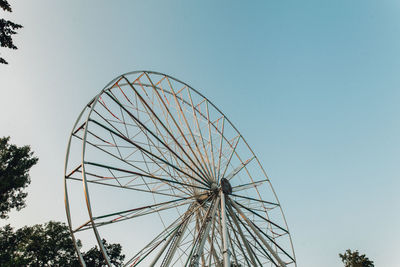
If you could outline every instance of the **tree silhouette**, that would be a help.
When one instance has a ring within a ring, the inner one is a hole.
[[[0,46],[12,49],[17,49],[17,48],[14,44],[12,39],[12,35],[17,34],[16,30],[22,28],[22,25],[14,23],[14,22],[1,18],[0,21]],[[12,12],[12,10],[10,4],[6,1],[8,0],[0,0],[0,6],[3,10],[8,12]],[[8,63],[4,58],[0,57],[0,63],[4,64],[8,64]]]
[[[121,266],[125,256],[121,254],[122,250],[122,248],[120,244],[108,244],[106,240],[102,238],[102,242],[105,249],[112,265],[115,266]],[[86,266],[90,267],[101,266],[107,266],[106,262],[100,250],[95,246],[83,254],[83,257],[86,264]]]
[[[37,163],[38,158],[34,157],[29,146],[18,147],[8,143],[10,137],[0,138],[0,218],[4,219],[8,217],[7,213],[12,209],[15,208],[19,210],[26,206],[25,200],[27,193],[23,191],[30,183],[29,171],[31,167]]]
[[[365,254],[361,255],[360,255],[358,251],[353,252],[349,249],[347,249],[344,254],[339,254],[340,257],[342,261],[345,265],[343,266],[348,267],[374,267],[374,265],[373,261],[369,260],[366,256]]]
[[[38,224],[33,226],[26,226],[15,231],[9,224],[0,229],[0,266],[71,266],[76,267],[80,266],[68,227],[64,223],[51,221],[42,225]],[[107,266],[99,249],[95,246],[86,252],[82,253],[87,267],[94,267]],[[120,244],[108,244],[103,238],[103,244],[110,258],[111,263],[115,266],[121,266],[125,256],[121,254],[122,249]],[[81,242],[78,239],[78,246],[81,246]]]

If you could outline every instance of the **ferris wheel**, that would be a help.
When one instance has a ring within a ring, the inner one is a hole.
[[[297,266],[290,234],[282,209],[269,179],[257,158],[243,137],[226,116],[212,103],[200,93],[185,83],[165,74],[149,71],[137,71],[124,74],[114,79],[84,107],[72,129],[69,139],[65,164],[65,203],[68,223],[81,264],[85,266],[79,239],[97,243],[108,265],[112,264],[103,240],[121,243],[125,256],[125,266]]]

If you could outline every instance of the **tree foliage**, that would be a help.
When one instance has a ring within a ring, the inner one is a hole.
[[[13,228],[9,225],[7,225],[0,230],[0,266],[64,266],[73,265],[73,262],[76,261],[75,250],[66,226],[60,223],[50,222],[43,225],[35,225],[30,227],[26,226],[14,232]]]
[[[73,242],[68,227],[63,223],[51,221],[42,225],[26,226],[15,231],[9,224],[0,229],[0,266],[71,266],[76,267],[80,266],[74,247]],[[91,267],[106,266],[105,261],[100,251],[96,246],[83,253],[83,257],[87,266]],[[103,243],[109,256],[111,261],[114,266],[121,266],[125,256],[121,254],[121,245],[117,244],[108,244],[103,238]],[[81,246],[81,243],[78,239],[78,245]]]
[[[9,143],[9,137],[0,138],[0,218],[8,218],[7,214],[11,209],[15,208],[19,210],[26,206],[25,201],[27,194],[24,190],[30,183],[29,171],[31,167],[37,163],[38,159],[34,156],[29,146],[18,147],[15,145]]]
[[[17,48],[13,42],[12,35],[17,34],[16,30],[22,28],[22,25],[14,23],[14,22],[0,18],[0,47],[4,47],[12,49],[17,49]],[[8,12],[12,12],[12,10],[10,4],[6,1],[8,0],[0,0],[0,6],[3,10]],[[8,64],[8,63],[4,58],[0,57],[0,63],[4,64]]]
[[[347,249],[344,254],[339,254],[339,256],[344,264],[345,267],[374,267],[374,265],[373,261],[369,260],[366,256],[365,254],[361,255],[360,255],[358,251],[353,252],[349,249]]]
[[[108,244],[106,240],[102,238],[102,242],[105,249],[106,250],[109,257],[110,261],[113,266],[121,266],[125,256],[121,254],[122,250],[122,248],[120,244]],[[96,247],[92,248],[83,254],[83,257],[87,266],[107,266],[103,256],[102,255],[100,250],[95,246]]]

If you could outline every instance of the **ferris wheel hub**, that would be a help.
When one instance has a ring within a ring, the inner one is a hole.
[[[226,194],[231,194],[232,192],[232,187],[230,183],[226,178],[222,178],[221,181],[221,187],[222,191]]]

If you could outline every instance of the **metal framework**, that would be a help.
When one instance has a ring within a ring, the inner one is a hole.
[[[297,266],[290,235],[282,209],[270,181],[260,163],[243,137],[223,113],[204,96],[188,85],[168,75],[150,71],[137,71],[118,76],[85,106],[74,125],[69,140],[66,156],[64,181],[65,187],[65,203],[68,223],[81,264],[86,266],[80,251],[80,241],[97,243],[108,265],[112,266],[104,240],[121,243],[126,256],[124,266],[283,266]]]

